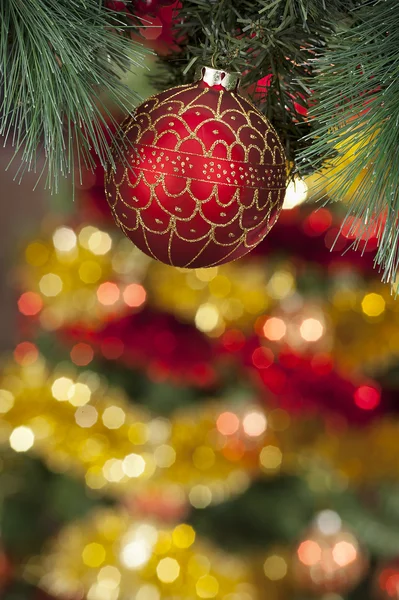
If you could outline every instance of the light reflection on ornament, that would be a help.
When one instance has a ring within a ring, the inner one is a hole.
[[[285,199],[283,205],[283,210],[290,210],[297,206],[301,204],[307,199],[308,193],[308,187],[306,183],[303,179],[299,177],[295,177],[288,185],[286,189]]]

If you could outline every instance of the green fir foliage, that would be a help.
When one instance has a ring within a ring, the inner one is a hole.
[[[310,93],[309,80],[313,73],[312,60],[315,55],[315,48],[323,47],[339,22],[342,26],[352,22],[352,9],[358,4],[351,0],[217,0],[184,0],[176,25],[176,37],[179,42],[179,50],[164,61],[170,73],[160,82],[163,87],[193,80],[193,67],[204,64],[224,69],[238,71],[243,74],[241,86],[274,125],[283,141],[289,162],[294,163],[296,152],[310,143],[303,137],[313,131],[313,127],[306,115],[306,110]],[[308,164],[307,172],[313,171],[313,166]],[[263,79],[262,85],[256,89],[258,81]]]
[[[125,86],[121,79],[123,72],[142,66],[145,52],[141,45],[131,40],[129,32],[135,21],[130,18],[127,25],[122,13],[109,10],[101,0],[0,0],[0,135],[13,144],[21,164],[17,174],[18,179],[25,170],[38,171],[38,178],[44,175],[48,187],[57,191],[60,177],[73,173],[75,167],[92,168],[96,154],[104,166],[111,161],[110,140],[113,120],[101,95],[101,90],[106,90],[108,99],[121,109],[127,112],[138,99],[136,93]],[[40,154],[44,155],[44,164]]]
[[[319,168],[338,153],[335,164],[352,148],[356,148],[351,160],[342,162],[342,167],[334,170],[335,175],[329,185],[329,194],[335,201],[347,196],[349,203],[348,216],[356,216],[352,230],[358,238],[355,246],[374,232],[380,238],[376,262],[382,271],[384,280],[396,284],[399,262],[398,244],[399,240],[398,216],[399,204],[399,100],[399,4],[396,0],[374,1],[365,4],[356,14],[356,25],[349,30],[338,33],[329,40],[328,49],[318,55],[314,62],[316,76],[312,84],[315,102],[311,114],[316,125],[314,130],[307,138],[310,143],[299,158]],[[356,179],[359,185],[352,185]]]

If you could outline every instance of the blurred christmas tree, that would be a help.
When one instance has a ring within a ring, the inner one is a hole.
[[[58,598],[68,600],[190,600],[204,598],[229,600],[304,600],[313,597],[329,600],[374,600],[399,597],[399,494],[397,457],[399,425],[397,414],[399,334],[398,304],[372,271],[379,234],[378,226],[364,233],[361,219],[342,222],[342,213],[300,202],[314,197],[312,178],[294,181],[289,188],[281,219],[267,239],[246,260],[205,270],[173,269],[147,258],[113,230],[104,193],[102,169],[86,171],[76,192],[78,212],[67,220],[49,214],[40,233],[24,247],[22,262],[15,271],[22,338],[11,357],[4,357],[0,385],[1,484],[0,489],[0,594],[6,600]],[[159,30],[171,3],[158,1],[155,17],[149,9],[154,28]],[[196,15],[209,12],[208,2],[186,2],[197,7]],[[318,12],[311,14],[312,35],[319,31]],[[350,250],[358,237],[363,255]],[[326,171],[327,192],[336,174]],[[272,17],[282,3],[274,2],[269,6]],[[228,33],[218,31],[219,43],[227,42]],[[187,53],[197,54],[194,46],[186,45]],[[286,140],[294,133],[287,125]],[[292,105],[299,111],[296,95]]]

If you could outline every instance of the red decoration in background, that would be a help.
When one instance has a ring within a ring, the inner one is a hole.
[[[144,369],[153,381],[170,381],[176,384],[207,388],[214,385],[217,378],[214,366],[215,353],[211,342],[194,327],[177,321],[173,316],[144,309],[139,313],[109,323],[100,331],[92,331],[77,327],[63,330],[59,334],[66,340],[79,342],[72,347],[71,358],[76,357],[75,365],[86,362],[91,350],[108,360],[117,360],[125,366]]]
[[[131,170],[120,163],[115,174],[109,173],[106,187],[110,205],[117,223],[128,237],[144,252],[150,256],[173,266],[196,268],[221,264],[240,257],[247,253],[263,239],[275,222],[281,209],[285,193],[285,160],[283,150],[274,130],[259,112],[238,94],[225,90],[221,76],[216,84],[207,83],[215,71],[207,69],[198,83],[171,89],[149,99],[138,108],[134,117],[128,119],[123,128],[128,140],[137,152],[131,152]]]

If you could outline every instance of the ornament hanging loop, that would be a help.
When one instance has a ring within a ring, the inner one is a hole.
[[[229,72],[222,69],[217,69],[212,67],[200,66],[196,72],[196,80],[202,80],[210,87],[220,86],[229,91],[235,91],[238,87],[241,75],[239,72]]]

